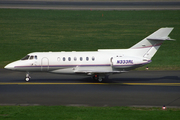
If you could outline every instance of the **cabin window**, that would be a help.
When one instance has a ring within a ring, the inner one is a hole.
[[[68,60],[71,61],[71,57],[68,57]]]
[[[89,61],[89,57],[86,57],[86,61]]]
[[[82,59],[84,58],[80,57],[80,61],[84,60]]]
[[[92,61],[96,60],[95,59],[94,55],[92,58]]]
[[[57,61],[60,61],[60,57],[59,58],[58,56]]]
[[[74,57],[74,61],[78,60],[76,59],[78,58]]]
[[[65,59],[67,58],[63,57],[63,61],[67,60]]]
[[[35,58],[37,61],[37,56],[35,54]]]
[[[30,56],[28,55],[24,57],[20,60],[28,60]]]

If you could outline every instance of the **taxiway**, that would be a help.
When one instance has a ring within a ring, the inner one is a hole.
[[[94,81],[89,77],[85,76],[71,75],[65,75],[45,73],[31,73],[32,78],[30,82],[25,82],[24,77],[26,73],[20,72],[9,71],[4,69],[0,69],[0,105],[55,105],[78,106],[161,106],[165,105],[171,107],[180,107],[180,71],[132,71],[127,73],[116,75],[110,76],[110,80],[100,83]]]
[[[19,9],[49,9],[68,10],[179,10],[180,8],[180,2],[171,2],[173,1],[165,2],[142,2],[144,1],[138,2],[98,2],[87,2],[89,1],[81,2],[75,2],[69,1],[71,2],[59,1],[42,1],[44,0],[31,1],[13,0],[14,1],[8,0],[1,0],[0,3],[0,8],[4,8]]]

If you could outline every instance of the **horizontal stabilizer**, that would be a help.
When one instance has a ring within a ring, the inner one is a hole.
[[[168,37],[164,38],[147,38],[147,40],[163,40],[161,41],[168,40],[174,40],[176,39],[172,39]]]

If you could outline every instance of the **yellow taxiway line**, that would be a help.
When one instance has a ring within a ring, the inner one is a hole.
[[[138,86],[136,85],[144,86],[142,85],[151,86],[149,85],[154,86],[180,86],[180,83],[56,83],[58,82],[54,83],[46,82],[48,83],[44,82],[45,83],[41,82],[43,83],[37,82],[9,82],[11,83],[7,82],[0,82],[0,85],[134,85]]]
[[[129,85],[149,85],[162,86],[180,86],[180,83],[124,83],[122,84]]]

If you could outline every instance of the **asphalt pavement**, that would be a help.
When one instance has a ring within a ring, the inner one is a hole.
[[[27,82],[24,81],[25,73],[23,72],[19,72],[9,71],[4,69],[0,69],[0,105],[54,105],[77,106],[157,106],[161,107],[165,105],[169,107],[180,107],[180,71],[131,71],[127,73],[115,75],[111,75],[108,80],[103,83],[99,83],[93,80],[87,76],[71,75],[67,75],[44,73],[39,72],[37,73],[31,73],[31,81]]]
[[[80,1],[76,2],[72,1],[52,1],[48,0],[44,1],[43,0],[33,1],[13,0],[0,0],[0,8],[4,8],[19,9],[49,9],[68,10],[179,10],[180,8],[180,2],[176,1],[159,2],[154,1],[148,2],[147,1],[143,2],[144,1],[138,2],[137,1],[131,2],[133,1],[129,2],[123,1],[125,2],[119,1],[121,2],[107,1],[103,2],[85,1],[84,2]]]

